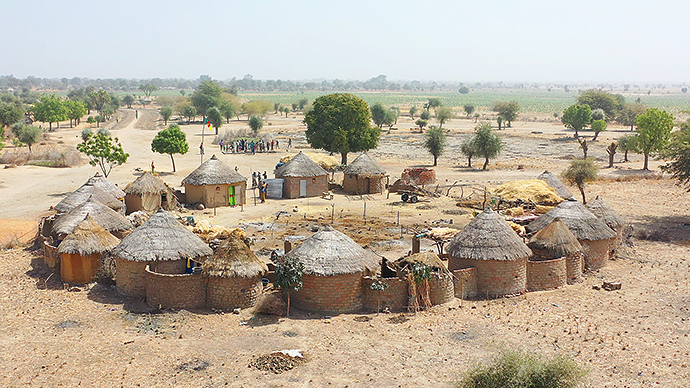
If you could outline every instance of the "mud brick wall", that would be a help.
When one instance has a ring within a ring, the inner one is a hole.
[[[385,185],[385,176],[378,175],[366,177],[367,176],[358,176],[354,174],[344,174],[343,185],[343,190],[350,194],[371,194],[383,192]],[[365,180],[369,177],[369,192],[364,191]]]
[[[565,255],[566,265],[566,276],[568,284],[572,284],[578,281],[582,276],[584,268],[584,254]]]
[[[303,288],[297,292],[291,293],[291,303],[293,306],[306,311],[315,311],[329,313],[344,313],[356,311],[362,309],[362,273],[331,276],[303,275]]]
[[[300,180],[307,179],[307,197],[312,197],[321,196],[322,192],[328,191],[328,178],[326,174],[322,176],[300,178],[302,177],[285,177],[277,176],[275,177],[284,179],[283,186],[283,197],[288,199],[297,198],[300,196]]]
[[[376,291],[371,289],[371,285],[377,280],[371,277],[364,277],[362,280],[363,304],[364,308],[371,311],[376,311],[378,298],[380,297],[380,307],[383,311],[386,307],[391,311],[401,311],[406,307],[408,299],[408,284],[407,280],[398,278],[380,278],[381,281],[389,285],[385,291]]]
[[[149,263],[124,260],[116,257],[116,287],[118,292],[126,296],[139,297],[146,297],[145,267]]]
[[[206,305],[209,307],[226,310],[232,310],[236,308],[246,308],[254,306],[258,297],[262,294],[263,290],[262,279],[260,275],[255,277],[247,278],[236,277],[228,278],[211,277],[207,279],[206,292]]]
[[[585,261],[585,269],[591,271],[602,268],[607,265],[610,252],[615,243],[615,238],[610,239],[593,241],[591,240],[577,240],[583,245]]]
[[[146,288],[146,301],[148,305],[154,308],[192,309],[203,307],[206,301],[206,288],[205,279],[199,274],[164,274],[152,272],[147,265],[145,272]]]
[[[423,185],[430,184],[436,181],[436,175],[435,170],[431,169],[423,168],[412,168],[410,169],[405,169],[401,175],[401,179],[405,182],[417,185]]]
[[[187,260],[183,259],[178,260],[158,261],[148,263],[151,271],[162,274],[184,274],[186,271]]]
[[[454,293],[454,286],[452,276],[449,274],[444,274],[432,273],[429,279],[430,293],[430,298],[432,305],[435,305],[447,303],[453,300],[455,296]]]
[[[456,298],[465,299],[473,298],[477,296],[477,289],[476,268],[466,268],[464,269],[458,269],[453,271],[454,279],[453,277],[454,285],[454,293]]]
[[[526,288],[526,274],[527,258],[513,261],[485,260],[470,260],[451,257],[449,260],[449,270],[453,271],[458,269],[476,267],[477,292],[479,297],[496,297],[521,293],[525,292]]]
[[[566,261],[565,257],[561,257],[561,258],[543,261],[528,261],[527,266],[527,283],[526,287],[528,291],[537,291],[548,290],[564,286],[567,282],[567,278]]]
[[[43,249],[44,257],[44,262],[47,267],[53,269],[60,269],[61,256],[58,252],[58,247],[52,246],[48,241],[44,241],[43,243],[44,251]]]

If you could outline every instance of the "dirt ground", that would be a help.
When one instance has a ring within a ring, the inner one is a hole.
[[[330,317],[296,311],[290,319],[256,315],[249,309],[236,314],[210,311],[152,311],[139,300],[122,298],[109,286],[95,284],[78,292],[68,292],[55,274],[51,276],[36,253],[13,248],[0,253],[0,310],[5,328],[0,333],[0,386],[115,386],[354,387],[416,387],[422,385],[448,388],[473,361],[489,356],[502,347],[527,349],[547,354],[565,353],[590,370],[589,387],[683,387],[690,376],[688,365],[690,346],[690,207],[689,194],[666,177],[639,174],[642,158],[632,154],[630,163],[621,163],[617,154],[615,169],[601,169],[603,179],[587,188],[588,198],[600,195],[631,222],[638,240],[605,268],[587,276],[583,282],[556,290],[495,300],[458,301],[416,314],[346,314]],[[331,223],[361,244],[392,260],[409,251],[412,233],[436,224],[460,227],[469,222],[472,210],[456,207],[453,197],[427,198],[416,204],[404,204],[394,195],[348,196],[337,192],[333,201],[319,198],[271,201],[255,206],[252,197],[244,207],[186,212],[217,225],[244,227],[255,240],[254,250],[263,258],[287,236],[310,236],[314,227]],[[559,174],[571,159],[581,154],[571,132],[556,124],[519,122],[503,132],[507,150],[485,171],[468,168],[458,148],[463,136],[472,132],[473,120],[456,119],[445,125],[450,131],[449,149],[436,167],[439,190],[455,185],[450,195],[460,196],[459,184],[490,186],[511,180],[533,178],[547,168]],[[67,169],[26,166],[2,170],[0,177],[0,201],[4,213],[0,233],[3,239],[29,229],[49,207],[87,180],[97,169],[88,165]],[[191,145],[188,155],[175,155],[178,172],[172,173],[169,156],[151,153],[150,143],[156,132],[135,127],[140,119],[149,127],[155,124],[155,112],[140,109],[137,121],[128,109],[112,131],[131,155],[127,164],[115,169],[109,178],[123,187],[137,177],[135,168],[148,169],[152,160],[163,179],[174,187],[199,164],[200,125],[182,125]],[[420,148],[422,135],[411,130],[413,123],[407,117],[389,134],[384,132],[379,149],[370,152],[394,178],[406,167],[428,165],[432,158]],[[254,358],[272,351],[299,347],[307,356],[308,362],[280,375],[248,368]],[[205,134],[206,158],[214,154],[249,177],[252,171],[271,171],[284,152],[252,155],[220,155]],[[276,133],[283,149],[290,137],[295,149],[306,147],[300,115],[287,118],[270,117],[263,131]],[[605,166],[607,143],[629,132],[624,128],[612,128],[590,145],[590,153]],[[76,145],[81,128],[56,132],[52,137]],[[593,290],[605,279],[623,283],[621,291]],[[232,121],[220,130],[246,128],[246,121]],[[422,249],[433,248],[427,240]]]

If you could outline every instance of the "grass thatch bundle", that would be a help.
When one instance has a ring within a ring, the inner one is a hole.
[[[595,200],[587,204],[586,207],[596,216],[600,219],[608,226],[615,231],[619,231],[625,224],[626,222],[625,218],[616,213],[614,209],[611,206],[598,196],[597,196]]]
[[[87,184],[91,184],[96,187],[97,187],[119,199],[125,198],[125,192],[121,189],[115,184],[106,178],[99,173],[97,173],[87,181]]]
[[[124,191],[127,194],[129,194],[141,196],[145,194],[160,194],[170,192],[171,190],[161,179],[149,172],[145,172],[141,176],[127,186]]]
[[[554,174],[547,170],[540,174],[537,179],[545,181],[550,187],[554,188],[557,194],[564,199],[568,199],[573,197],[572,193],[568,189],[558,177]]]
[[[311,177],[327,175],[326,169],[333,168],[339,164],[336,158],[331,156],[320,154],[312,153],[308,156],[300,151],[296,156],[288,156],[281,158],[281,162],[286,163],[275,170],[275,175],[278,177]]]
[[[82,256],[105,252],[109,251],[119,244],[120,240],[95,222],[91,216],[87,215],[86,219],[79,223],[75,229],[60,243],[58,253],[74,254],[78,254]]]
[[[599,219],[583,205],[572,198],[562,202],[552,210],[527,225],[527,231],[531,233],[536,233],[548,225],[556,218],[560,218],[568,227],[568,228],[578,240],[587,240],[594,241],[615,238],[615,232]]]
[[[196,186],[209,185],[217,185],[232,184],[246,181],[246,178],[225,163],[217,159],[217,158],[214,154],[212,157],[203,163],[183,180],[182,183]]]
[[[322,276],[331,276],[369,271],[373,272],[379,267],[379,258],[374,254],[364,249],[349,237],[339,231],[327,227],[309,238],[288,253],[285,257],[295,257],[304,264],[304,274],[312,274]]]
[[[119,232],[129,230],[133,227],[130,221],[124,216],[90,197],[86,202],[57,218],[53,226],[53,231],[59,235],[68,235],[85,219],[89,216],[99,225],[110,232]]]
[[[258,259],[246,243],[235,235],[230,235],[215,251],[213,255],[206,260],[203,265],[203,275],[209,277],[216,277],[227,278],[238,277],[249,278],[258,276],[262,276],[268,272],[268,268],[265,263]]]
[[[583,252],[583,248],[576,238],[563,221],[559,218],[555,218],[551,223],[542,229],[533,236],[528,244],[529,247],[544,260],[555,259],[565,256],[572,256],[577,255]]]
[[[459,233],[453,239],[450,243],[447,251],[454,257],[462,259],[513,261],[531,256],[532,253],[522,240],[503,218],[491,209],[479,214]]]
[[[200,261],[213,253],[212,249],[197,236],[184,226],[169,212],[161,209],[150,217],[146,222],[123,239],[119,245],[113,250],[113,255],[126,260],[143,262],[154,261],[164,261],[184,259],[192,259],[196,261]]]
[[[58,213],[66,213],[83,204],[91,197],[95,200],[116,211],[121,211],[124,206],[123,202],[113,195],[107,192],[101,188],[88,181],[86,183],[73,192],[68,195],[59,202],[54,208]]]
[[[562,198],[557,194],[555,190],[542,180],[534,179],[536,180],[521,180],[509,182],[496,187],[490,191],[504,200],[515,201],[519,199],[525,201],[531,201],[537,204],[544,205],[555,205],[561,202]]]
[[[409,268],[415,263],[423,264],[435,271],[438,272],[448,273],[449,271],[436,253],[432,251],[424,251],[403,257],[397,260],[395,264],[402,270]]]
[[[344,174],[363,175],[385,175],[386,171],[370,156],[366,153],[364,153],[359,156],[344,169]]]

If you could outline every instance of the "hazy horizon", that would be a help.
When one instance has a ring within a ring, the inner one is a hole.
[[[590,0],[569,4],[535,0],[517,3],[497,0],[466,4],[449,1],[438,1],[429,6],[410,1],[337,2],[297,0],[286,4],[273,0],[258,3],[234,4],[200,0],[192,6],[179,0],[140,2],[126,1],[108,5],[80,0],[50,3],[11,0],[0,5],[6,20],[0,43],[7,54],[0,63],[0,75],[29,76],[44,78],[120,78],[131,79],[170,78],[196,79],[204,73],[218,80],[240,79],[250,73],[255,79],[308,80],[326,79],[366,80],[384,73],[391,81],[580,83],[685,83],[688,79],[690,24],[686,21],[690,4],[665,1],[637,4],[620,1],[596,2]]]

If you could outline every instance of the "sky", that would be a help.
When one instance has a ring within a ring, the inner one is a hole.
[[[256,79],[308,80],[319,79],[365,80],[385,73],[389,80],[543,82],[690,82],[690,1],[625,1],[609,0],[589,1],[483,0],[391,1],[267,0],[241,1],[122,0],[115,2],[65,0],[61,1],[3,0],[0,4],[2,20],[0,75],[29,76],[44,78],[178,78],[195,79],[204,74],[221,81],[250,74]]]

